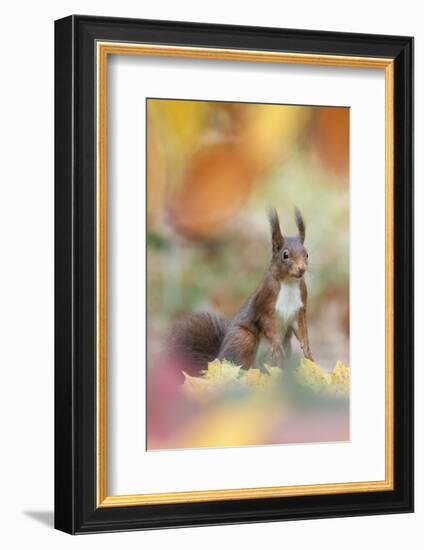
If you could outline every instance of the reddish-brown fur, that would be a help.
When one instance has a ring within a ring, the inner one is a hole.
[[[229,324],[228,328],[219,352],[219,357],[227,359],[248,369],[254,363],[261,336],[269,342],[273,357],[281,360],[285,352],[290,353],[290,339],[293,332],[299,341],[305,356],[312,359],[309,343],[306,319],[307,289],[303,274],[306,269],[308,255],[303,245],[305,237],[305,224],[300,213],[296,208],[295,217],[299,232],[298,236],[284,238],[281,232],[277,213],[274,209],[270,214],[270,218],[272,237],[272,256],[269,268],[260,284]],[[297,314],[297,331],[293,325],[287,330],[283,343],[279,334],[276,310],[276,303],[282,282],[291,277],[298,278],[302,277],[300,283],[301,299],[303,306]],[[288,251],[289,258],[284,260],[282,253]]]
[[[283,356],[290,353],[290,341],[293,333],[299,341],[305,357],[312,358],[309,343],[306,318],[307,290],[303,275],[307,268],[308,256],[304,247],[305,225],[300,212],[296,209],[295,213],[298,235],[293,237],[284,237],[280,229],[278,216],[275,210],[271,211],[269,216],[272,236],[272,255],[269,267],[258,287],[249,297],[231,321],[227,323],[214,316],[204,317],[205,313],[193,316],[176,330],[177,340],[185,342],[183,347],[191,358],[204,363],[216,357],[223,358],[249,369],[254,363],[260,341],[262,336],[269,342],[274,360],[282,360]],[[276,304],[282,283],[291,279],[299,279],[302,306],[288,328],[283,343],[279,329],[276,310]],[[190,327],[190,334],[186,331]]]

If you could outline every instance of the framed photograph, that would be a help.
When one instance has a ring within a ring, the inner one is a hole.
[[[73,16],[55,22],[55,528],[74,534],[125,530],[405,512],[413,510],[413,38],[405,37]]]

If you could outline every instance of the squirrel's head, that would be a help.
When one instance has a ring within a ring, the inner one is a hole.
[[[270,209],[269,214],[269,219],[271,228],[272,242],[272,264],[281,279],[288,277],[296,279],[301,279],[306,271],[308,263],[308,254],[304,246],[305,234],[305,224],[302,216],[299,210],[295,207],[295,220],[298,231],[298,235],[294,236],[283,236],[280,227],[278,215],[276,209]]]

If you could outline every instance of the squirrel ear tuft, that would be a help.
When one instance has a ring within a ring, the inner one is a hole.
[[[304,220],[301,213],[297,207],[295,207],[295,219],[299,234],[299,237],[303,245],[305,238],[305,225]]]
[[[271,228],[272,242],[272,247],[273,253],[277,253],[283,248],[284,238],[281,232],[278,214],[275,208],[270,208],[268,211],[268,217],[270,224]]]

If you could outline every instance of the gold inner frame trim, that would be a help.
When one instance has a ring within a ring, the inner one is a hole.
[[[378,58],[243,50],[97,41],[96,45],[97,63],[97,212],[97,339],[96,343],[97,377],[97,507],[112,507],[262,498],[385,491],[394,489],[394,333],[394,141],[393,137],[394,97],[394,60],[389,58]],[[380,69],[385,70],[385,187],[385,268],[386,302],[385,321],[386,325],[385,364],[385,480],[321,484],[181,492],[140,494],[109,496],[107,492],[107,63],[109,55],[134,55],[257,62]]]

